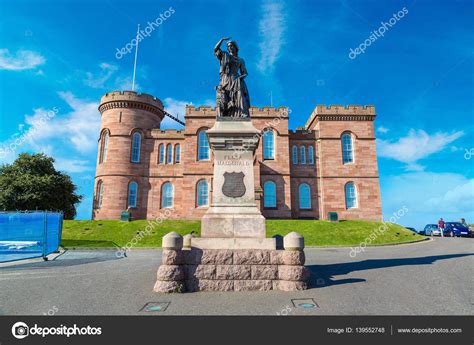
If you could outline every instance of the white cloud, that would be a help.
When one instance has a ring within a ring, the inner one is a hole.
[[[101,71],[96,75],[90,72],[86,72],[86,78],[84,81],[85,85],[89,86],[93,88],[104,88],[105,84],[118,69],[116,65],[105,63],[101,63],[99,66]]]
[[[470,179],[460,174],[448,173],[414,172],[395,176],[387,176],[381,180],[382,204],[385,218],[387,219],[395,212],[404,206],[408,208],[409,212],[399,220],[399,223],[408,226],[414,226],[418,229],[422,229],[425,224],[436,222],[441,216],[446,220],[455,221],[465,217],[468,222],[474,223],[474,209],[473,205],[474,197],[474,179]]]
[[[388,131],[389,133],[389,129],[385,127],[381,126],[380,125],[377,129],[377,132],[383,134],[387,133]]]
[[[73,159],[57,158],[54,165],[57,170],[64,171],[70,173],[77,173],[94,170],[94,166],[92,166],[90,161],[85,160]]]
[[[132,90],[132,77],[128,76],[129,77],[118,77],[115,79],[114,88],[116,90]],[[141,85],[135,81],[134,90],[135,91],[139,91],[141,87]]]
[[[15,71],[34,69],[38,66],[44,64],[46,60],[43,56],[36,52],[27,50],[21,50],[17,51],[16,55],[11,55],[8,49],[0,49],[0,69]]]
[[[0,158],[2,162],[9,163],[13,161],[19,153],[27,151],[43,152],[58,159],[58,165],[70,172],[81,171],[85,169],[84,162],[74,156],[79,154],[94,155],[97,150],[97,139],[99,134],[101,117],[97,109],[98,103],[76,98],[71,92],[60,92],[59,96],[73,109],[63,114],[58,106],[49,110],[42,108],[33,109],[33,115],[25,115],[25,125],[21,127],[23,130],[0,144]]]
[[[258,64],[258,68],[261,72],[266,74],[273,71],[276,62],[280,55],[281,48],[285,42],[284,36],[286,29],[286,21],[284,13],[285,10],[283,2],[279,1],[273,1],[267,0],[262,3],[261,8],[261,18],[259,22],[259,31],[260,41],[259,45],[260,51],[260,58]]]
[[[164,99],[164,103],[165,111],[177,117],[182,121],[184,121],[185,112],[185,108],[187,104],[192,104],[192,102],[177,100],[169,97]],[[160,127],[163,129],[178,128],[183,128],[180,124],[170,118],[166,116],[161,123]]]
[[[174,116],[178,117],[178,119],[184,122],[185,120],[184,116],[185,116],[186,105],[193,105],[193,102],[174,99],[170,97],[164,99],[164,109],[169,113]],[[165,117],[161,123],[160,128],[163,129],[181,129],[184,127],[169,117],[165,116]],[[203,101],[198,103],[197,103],[196,107],[203,106],[208,106],[215,107],[215,100],[211,99],[207,99]]]
[[[427,200],[427,205],[432,209],[441,209],[445,212],[468,212],[474,210],[474,179],[469,179],[466,183],[458,185],[451,189],[447,190],[444,194],[437,196],[431,198]]]
[[[448,145],[465,134],[461,131],[449,133],[440,132],[430,135],[423,130],[417,130],[411,129],[406,137],[399,138],[398,141],[392,142],[388,140],[377,139],[377,150],[380,157],[390,158],[407,164],[407,169],[412,170],[421,170],[424,168],[420,165],[416,163],[418,161],[427,157],[434,153],[441,151]]]

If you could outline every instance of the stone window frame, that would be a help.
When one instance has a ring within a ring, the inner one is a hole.
[[[210,148],[209,141],[205,132],[205,131],[209,129],[208,127],[200,127],[196,133],[197,140],[197,144],[196,161],[201,162],[201,161],[206,162],[210,161],[211,157],[211,152]],[[200,138],[201,133],[204,133],[205,138],[206,136],[207,146],[207,158],[200,158],[200,151],[201,147]]]
[[[299,152],[298,147],[296,144],[292,146],[292,156],[291,154],[292,165],[297,165],[299,161],[298,156],[299,156]]]
[[[164,143],[160,143],[158,146],[158,164],[165,164],[166,160],[165,155],[165,147]]]
[[[100,137],[100,141],[99,160],[99,164],[105,163],[107,159],[108,144],[109,142],[110,134],[110,130],[106,128],[104,128],[101,133]]]
[[[345,206],[346,210],[357,209],[359,208],[358,197],[358,189],[355,182],[353,181],[349,181],[345,183],[344,188]],[[350,199],[348,193],[348,189],[349,185],[353,187],[353,197],[352,195]],[[353,202],[353,204],[349,202],[349,201]],[[349,204],[353,205],[355,206],[350,206]]]
[[[196,208],[205,208],[209,207],[209,182],[206,180],[208,179],[202,178],[204,179],[199,179],[196,183],[196,198],[195,202]],[[206,196],[206,202],[205,204],[201,204],[199,203],[200,197],[201,196],[199,186],[204,182],[206,186],[207,195]]]
[[[131,133],[131,144],[130,149],[131,147],[130,156],[130,162],[134,164],[140,164],[141,162],[142,145],[143,141],[143,135],[142,131],[138,129],[134,129]],[[137,134],[139,135],[138,155],[138,160],[134,162],[134,147],[135,143],[134,141]]]
[[[312,210],[312,208],[311,187],[309,183],[305,182],[301,182],[298,186],[298,206],[299,210],[305,210],[303,211]],[[301,194],[302,187],[304,187],[307,186],[308,188],[308,197],[309,207],[302,207],[302,192]]]
[[[276,129],[272,127],[267,127],[263,129],[262,138],[262,157],[264,161],[267,160],[275,160],[276,158],[276,138],[277,136],[275,135]],[[266,146],[267,148],[266,141],[266,134],[271,132],[272,138],[271,156],[266,156]]]
[[[354,139],[355,135],[352,132],[348,131],[344,131],[341,135],[340,139],[341,141],[341,151],[342,161],[343,165],[354,164],[355,162],[355,151],[354,147],[355,147],[354,143]],[[348,144],[344,142],[345,138],[349,138],[350,140],[350,150],[346,147],[344,147]],[[351,160],[350,161],[346,161],[346,152],[349,152]]]
[[[269,179],[265,181],[263,185],[263,208],[267,210],[274,210],[278,209],[277,187],[277,183],[273,180],[271,179]],[[267,185],[273,185],[274,187],[274,206],[266,206],[265,203],[266,197],[265,186]]]
[[[174,208],[174,186],[171,181],[167,181],[163,183],[161,187],[160,204],[160,208],[163,209],[170,209]],[[165,198],[166,197],[164,193],[165,191],[165,187],[169,185],[171,188],[171,205],[168,205],[164,206]]]
[[[96,198],[95,209],[101,209],[102,207],[104,193],[104,189],[105,189],[103,180],[99,179],[96,186]]]
[[[139,186],[137,181],[133,180],[129,182],[127,190],[127,208],[137,208],[138,206],[138,202]],[[131,205],[130,201],[131,191],[131,187],[132,185],[136,186],[135,195],[134,205]]]
[[[174,150],[173,149],[173,145],[170,143],[169,142],[166,146],[166,164],[169,165],[173,164],[173,154]]]
[[[314,149],[313,145],[308,145],[308,165],[314,165],[315,163]]]
[[[300,164],[302,165],[306,165],[306,147],[303,145],[301,145],[299,149],[300,157]]]
[[[180,164],[181,162],[181,146],[178,142],[178,144],[175,144],[174,149],[174,163],[176,164]]]

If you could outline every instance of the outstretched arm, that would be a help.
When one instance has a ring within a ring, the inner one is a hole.
[[[230,40],[230,37],[226,38],[221,38],[219,42],[215,45],[214,50],[215,53],[219,51],[220,49],[221,44],[225,41]]]

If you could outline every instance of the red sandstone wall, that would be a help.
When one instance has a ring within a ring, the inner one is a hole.
[[[320,205],[319,210],[321,219],[327,219],[327,212],[338,212],[340,219],[361,219],[382,220],[382,215],[377,162],[373,121],[375,117],[375,109],[371,107],[362,108],[353,106],[347,107],[338,106],[324,107],[318,106],[313,113],[307,124],[316,131],[318,140],[317,151],[318,184]],[[341,138],[342,134],[347,132],[351,133],[353,142],[354,156],[354,163],[343,164]],[[344,185],[351,181],[355,183],[357,191],[358,207],[353,209],[346,209]]]
[[[307,123],[307,130],[288,131],[287,108],[253,107],[251,111],[252,122],[257,129],[273,128],[275,136],[275,159],[263,159],[263,146],[261,141],[256,153],[255,173],[256,198],[263,215],[268,218],[326,218],[328,211],[337,211],[341,219],[381,219],[381,206],[373,124],[375,110],[371,107],[317,106]],[[161,206],[161,188],[166,181],[174,185],[174,206],[170,212],[166,212],[171,218],[200,219],[209,207],[196,207],[196,184],[201,178],[208,181],[210,196],[212,185],[212,153],[209,161],[197,161],[197,134],[200,129],[212,127],[215,121],[215,109],[208,107],[196,108],[190,105],[186,110],[186,128],[182,131],[171,130],[163,131],[159,129],[161,118],[156,111],[162,102],[145,95],[155,108],[126,108],[130,105],[122,102],[119,107],[102,109],[102,128],[110,131],[107,161],[97,165],[96,184],[100,180],[104,182],[103,208],[93,210],[94,219],[118,219],[121,213],[127,206],[128,183],[133,180],[139,183],[139,196],[137,208],[132,210],[133,218],[155,218],[165,213]],[[161,144],[174,146],[179,143],[181,147],[181,164],[158,164],[158,149]],[[291,158],[292,145],[314,146],[315,164],[293,165]],[[349,130],[353,135],[355,158],[354,164],[343,165],[340,135]],[[267,179],[277,183],[277,209],[263,209],[262,186]],[[359,205],[357,209],[345,210],[344,186],[349,180],[356,184]],[[139,130],[143,135],[140,164],[130,163],[132,130]],[[311,210],[299,210],[299,186],[302,182],[309,184],[311,189]],[[113,93],[103,97],[102,102],[127,100],[140,101],[140,97],[133,93],[124,95]]]

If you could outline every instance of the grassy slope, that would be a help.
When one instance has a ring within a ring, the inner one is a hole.
[[[373,234],[381,226],[381,222],[355,221],[342,221],[338,223],[333,223],[326,221],[302,220],[267,220],[267,237],[278,234],[283,236],[293,230],[305,236],[305,246],[322,246],[357,245]],[[62,241],[62,245],[66,247],[109,247],[124,246],[136,236],[138,231],[144,230],[148,223],[145,219],[131,222],[109,221],[64,221]],[[200,221],[174,220],[167,220],[153,227],[151,236],[145,236],[138,241],[134,247],[160,247],[162,238],[167,232],[175,231],[183,235],[193,232],[200,233]],[[389,228],[381,235],[375,237],[371,244],[396,243],[416,240],[424,238],[396,224],[389,224]]]

